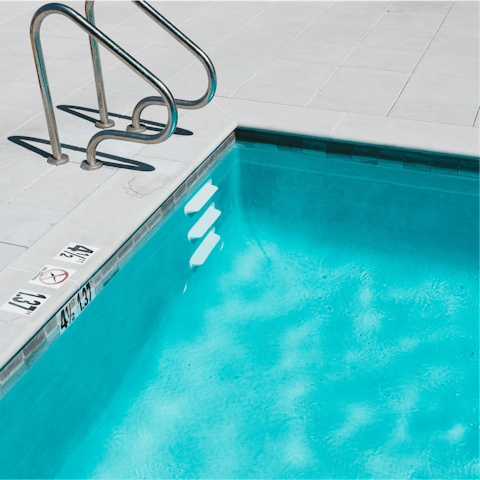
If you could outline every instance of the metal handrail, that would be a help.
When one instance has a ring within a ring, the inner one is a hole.
[[[92,24],[71,8],[62,4],[52,3],[43,6],[36,11],[31,23],[30,34],[35,62],[42,96],[53,155],[49,157],[48,162],[55,165],[62,165],[69,161],[68,156],[62,153],[58,133],[48,82],[40,39],[40,30],[43,20],[49,15],[55,13],[62,14],[71,20],[112,53],[159,92],[162,96],[162,104],[167,105],[168,115],[168,121],[163,131],[153,135],[148,135],[132,132],[125,132],[117,130],[99,132],[90,139],[87,148],[87,160],[82,162],[81,167],[86,170],[94,170],[103,166],[102,162],[96,160],[95,153],[98,145],[102,140],[114,139],[139,143],[153,144],[162,142],[169,138],[175,130],[177,124],[178,114],[174,99],[168,88],[155,76]]]
[[[178,99],[174,99],[178,108],[191,109],[198,109],[208,104],[214,96],[217,82],[215,69],[209,57],[194,43],[164,17],[145,1],[139,0],[140,1],[132,0],[133,3],[151,18],[176,40],[189,50],[203,65],[207,73],[208,79],[208,86],[204,95],[198,99],[194,101]],[[95,39],[90,36],[90,42],[97,89],[97,97],[99,102],[100,120],[97,124],[98,127],[105,128],[109,126],[108,112],[106,106],[106,101],[103,83],[103,78],[99,54]],[[145,98],[138,103],[135,108],[132,115],[132,125],[126,128],[128,132],[140,132],[144,131],[146,127],[140,124],[140,116],[144,109],[151,105],[165,105],[163,98],[151,96]],[[86,18],[93,24],[95,24],[94,13],[94,0],[87,0],[85,4]]]

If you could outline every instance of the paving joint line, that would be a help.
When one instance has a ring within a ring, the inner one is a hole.
[[[472,127],[475,127],[475,123],[478,117],[479,117],[480,111],[480,105],[477,109],[477,112],[475,116],[474,120],[472,124]]]
[[[455,3],[453,1],[439,26],[432,36],[432,38],[418,61],[410,75],[405,84],[396,98],[390,109],[385,117],[388,117],[407,86],[421,61],[427,52],[430,46],[437,35],[439,31],[446,19],[448,15],[452,9]]]
[[[18,271],[20,271],[28,273],[34,273],[34,271],[30,270],[23,269],[16,267],[10,266],[12,265],[8,265],[4,268],[6,269],[10,269]]]
[[[21,247],[24,248],[29,248],[29,247],[22,245],[12,243],[3,241],[0,241],[0,244],[4,244],[8,245]],[[7,204],[10,202],[5,203]]]
[[[344,111],[341,117],[338,121],[334,127],[331,131],[329,137],[330,138],[332,138],[334,132],[340,123],[343,119],[346,114]]]

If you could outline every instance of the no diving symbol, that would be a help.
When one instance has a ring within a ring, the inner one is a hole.
[[[67,271],[59,268],[48,270],[41,274],[39,278],[39,281],[44,284],[49,286],[58,285],[62,283],[67,279],[69,275]]]
[[[28,282],[35,285],[44,286],[55,289],[61,288],[66,282],[75,272],[75,270],[67,268],[59,267],[52,265],[46,265]]]

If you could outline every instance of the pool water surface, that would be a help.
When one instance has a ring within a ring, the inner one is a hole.
[[[212,199],[222,214],[214,226],[221,240],[204,265],[192,272],[188,261],[196,247],[186,237],[198,217],[186,217],[181,206],[136,254],[64,334],[0,402],[0,478],[288,478],[347,479],[382,478],[474,478],[478,476],[479,427],[478,342],[479,336],[478,181],[348,162],[236,147],[209,177],[220,188]]]

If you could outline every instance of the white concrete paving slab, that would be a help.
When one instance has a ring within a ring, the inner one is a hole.
[[[102,168],[94,178],[86,171],[78,168],[78,164],[68,163],[61,168],[57,167],[50,170],[32,185],[9,202],[16,205],[21,205],[34,206],[39,205],[50,210],[55,210],[68,213],[86,198],[92,194],[99,186],[115,173],[114,169],[106,168]],[[19,217],[19,224],[22,220]]]
[[[320,41],[309,39],[302,35],[286,47],[276,58],[303,62],[311,62],[315,64],[331,64],[339,66],[344,62],[355,49],[356,46],[331,43],[323,43]]]
[[[341,8],[356,9],[360,10],[377,11],[384,12],[391,9],[393,1],[371,1],[357,0],[351,1],[345,0],[347,1],[337,2],[337,6]]]
[[[383,10],[376,10],[354,9],[349,8],[346,6],[342,6],[341,2],[337,2],[329,8],[321,17],[315,21],[316,25],[322,25],[326,24],[331,25],[352,25],[356,27],[363,27],[370,28],[374,26],[385,14]]]
[[[0,88],[3,88],[13,82],[35,71],[34,68],[34,64],[26,60],[23,55],[19,55],[8,50],[0,50],[0,61],[3,67],[0,77]],[[30,46],[30,57],[31,55],[31,44]]]
[[[471,15],[453,15],[448,17],[443,23],[440,29],[440,33],[446,33],[466,35],[470,35],[479,36],[479,27],[480,19],[478,15],[473,14]]]
[[[0,139],[8,135],[19,127],[24,124],[28,121],[26,116],[22,113],[18,112],[13,112],[5,111],[0,108]]]
[[[442,24],[445,15],[436,15],[412,13],[409,12],[395,13],[388,11],[379,21],[377,24],[377,28],[402,30],[418,32],[436,32]]]
[[[403,90],[401,95],[390,112],[389,116],[416,120],[431,121],[435,123],[446,123],[468,126],[472,126],[474,121],[480,95],[478,74],[476,77],[456,77],[445,75],[414,73]]]
[[[0,232],[0,242],[8,243],[20,246],[30,247],[34,243],[46,233],[67,214],[57,210],[53,210],[36,206],[22,205],[9,203],[0,209],[0,225],[2,225]]]
[[[244,52],[243,54],[221,53],[214,50],[209,55],[209,56],[215,67],[217,74],[221,80],[228,78],[234,78],[243,81],[247,81],[265,67],[265,62],[260,58],[251,56]]]
[[[421,58],[423,53],[419,51],[413,51],[398,49],[362,46],[358,46],[348,57],[343,64],[344,66],[379,70],[386,70],[402,72],[413,72],[417,66]]]
[[[35,74],[36,83],[24,83],[28,76],[17,82],[13,83],[0,90],[0,103],[2,111],[15,114],[21,112],[24,118],[30,118],[44,113],[44,111],[37,79]],[[61,99],[67,96],[72,89],[63,87],[61,83],[52,87],[52,98],[54,95],[56,99]]]
[[[0,143],[0,200],[7,202],[11,200],[56,167],[47,163],[34,154],[28,155],[28,150],[23,153],[9,153]]]
[[[478,60],[480,46],[477,36],[457,34],[438,32],[433,39],[428,49],[428,52],[435,52],[447,54],[468,55],[472,55],[472,61]]]
[[[478,78],[479,73],[476,63],[476,59],[479,57],[474,54],[457,53],[451,54],[442,52],[432,51],[427,51],[416,67],[416,72],[419,73],[435,75],[445,75],[459,77]]]
[[[362,46],[382,47],[418,51],[425,51],[428,47],[434,36],[434,32],[417,31],[401,29],[384,28],[375,27],[366,36],[361,43]]]
[[[7,267],[10,264],[19,256],[27,250],[27,247],[24,247],[0,242],[0,271]]]
[[[388,8],[389,12],[398,13],[412,13],[444,15],[447,14],[453,3],[454,2],[448,1],[396,1]]]
[[[258,82],[289,86],[290,87],[311,87],[321,89],[327,82],[337,69],[337,66],[333,64],[327,64],[308,62],[288,59],[274,59],[269,63],[253,77],[253,81]]]
[[[233,95],[233,98],[252,100],[263,102],[287,105],[306,106],[316,93],[318,89],[314,87],[298,87],[293,88],[289,86],[275,83],[265,83],[254,80],[248,82]]]
[[[414,73],[402,93],[402,98],[410,100],[422,100],[436,102],[448,102],[453,104],[472,105],[478,104],[480,96],[479,83],[479,77],[470,77],[454,78],[448,75],[435,75],[419,73]]]
[[[317,42],[350,45],[358,45],[370,30],[370,27],[364,25],[346,24],[320,23],[316,22],[309,27],[299,36],[302,38]]]
[[[309,108],[318,108],[386,116],[409,79],[409,73],[381,70],[346,67],[341,66],[332,77],[308,105]]]
[[[61,42],[59,42],[57,37],[53,37],[46,35],[42,38],[42,48],[46,61],[48,62],[60,56],[65,55],[78,49],[83,47],[88,49],[88,37],[84,36],[84,38],[77,39],[63,38]],[[8,53],[16,55],[25,56],[32,58],[32,47],[30,39],[27,37],[23,41],[8,49]],[[28,62],[30,67],[29,69],[29,73],[35,73],[35,66],[33,61]]]
[[[471,126],[475,118],[476,110],[473,105],[466,106],[463,104],[454,104],[443,101],[429,101],[405,99],[401,98],[395,104],[389,113],[389,117],[408,119],[429,122],[435,124],[445,124]]]

